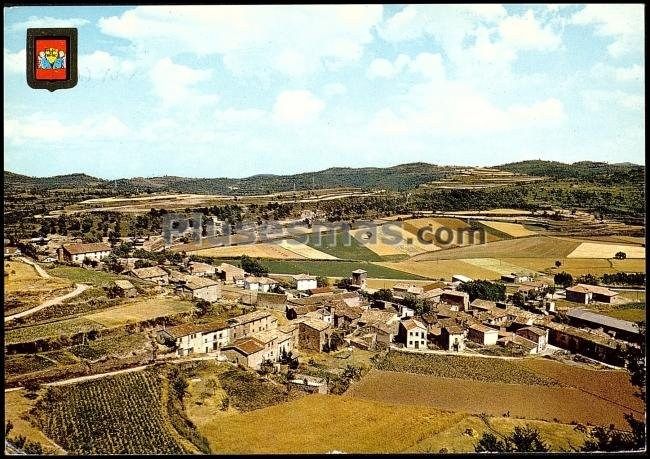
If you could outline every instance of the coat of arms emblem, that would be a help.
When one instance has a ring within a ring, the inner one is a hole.
[[[77,49],[77,29],[49,28],[27,29],[27,80],[30,87],[37,89],[41,88],[53,91],[57,89],[70,88],[76,85],[77,79],[76,55]]]

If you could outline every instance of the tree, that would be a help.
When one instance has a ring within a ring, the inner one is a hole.
[[[264,374],[272,373],[274,369],[274,366],[272,361],[268,359],[265,359],[260,365],[260,371],[263,375]]]
[[[626,259],[626,253],[621,251],[620,251],[615,254],[614,258],[619,259],[619,260]]]
[[[554,282],[556,285],[560,285],[565,288],[570,286],[574,284],[573,276],[569,273],[563,271],[563,272],[555,274],[554,278]]]
[[[556,268],[559,268],[562,264],[563,263],[559,260],[556,260],[555,263]]]
[[[520,292],[518,291],[513,294],[512,299],[514,305],[518,307],[523,307],[525,303],[525,299],[524,295]]]
[[[13,428],[14,427],[12,422],[10,421],[12,420],[8,420],[5,427],[5,437],[7,437],[8,436],[10,432]]]
[[[134,266],[136,269],[155,266],[155,262],[148,260],[139,259],[135,261]]]
[[[253,259],[246,255],[242,255],[240,259],[241,268],[246,272],[251,274],[255,276],[264,276],[268,275],[268,269],[260,263],[259,259]]]
[[[24,450],[26,454],[35,455],[42,455],[43,453],[43,449],[40,443],[38,442],[37,442],[27,441],[24,446]]]
[[[380,289],[375,292],[371,294],[371,299],[374,301],[386,301],[390,302],[393,301],[393,295],[391,290],[389,289]]]
[[[327,287],[329,286],[329,282],[327,278],[323,276],[317,276],[316,280],[317,282],[317,287]]]
[[[106,257],[104,257],[102,261],[104,262],[107,269],[111,272],[118,273],[122,272],[123,268],[123,267],[117,256],[113,254],[110,255]]]
[[[201,299],[199,299],[196,304],[195,311],[197,317],[201,317],[210,312],[212,308],[212,304],[209,302],[205,300]]]
[[[548,445],[543,442],[538,430],[528,425],[524,427],[517,426],[510,435],[504,436],[500,441],[495,435],[490,432],[485,432],[475,446],[475,452],[546,452],[550,449]]]
[[[592,274],[588,273],[579,277],[577,280],[578,283],[583,284],[594,285],[598,285],[599,281],[597,277]]]
[[[485,280],[477,280],[459,284],[458,290],[468,292],[470,301],[478,298],[479,299],[494,301],[501,301],[505,300],[506,294],[505,295],[506,290],[505,285],[499,283],[495,283]]]

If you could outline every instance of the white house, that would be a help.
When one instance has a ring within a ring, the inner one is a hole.
[[[481,324],[474,324],[469,326],[468,333],[467,337],[472,341],[480,344],[488,346],[492,345],[496,345],[499,338],[499,334],[498,330],[486,326]]]
[[[427,349],[427,326],[418,320],[410,318],[400,323],[400,330],[402,337],[402,341],[404,342],[407,349]]]
[[[279,284],[274,280],[267,277],[248,276],[244,278],[244,288],[248,290],[255,291],[260,291],[265,293],[274,288]]]
[[[78,264],[82,264],[85,259],[98,262],[103,258],[110,255],[111,249],[110,245],[106,243],[73,243],[71,244],[65,244],[59,249],[58,253],[59,261],[66,261]]]
[[[169,339],[175,342],[176,348],[176,355],[183,356],[198,353],[207,353],[217,351],[231,343],[231,335],[229,327],[225,322],[218,321],[205,324],[184,324],[164,330],[159,331],[159,335],[164,339]]]
[[[297,287],[295,288],[299,291],[305,291],[317,288],[317,280],[316,276],[312,276],[305,274],[294,275],[293,277],[296,282]]]

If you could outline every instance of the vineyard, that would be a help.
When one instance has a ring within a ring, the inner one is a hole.
[[[439,377],[475,380],[485,382],[530,385],[556,386],[559,384],[555,380],[535,373],[523,367],[504,360],[474,357],[428,354],[424,355],[401,352],[389,352],[385,357],[375,363],[376,368],[380,370],[426,374]]]
[[[47,436],[51,438],[71,454],[181,454],[185,451],[176,441],[172,428],[165,420],[161,405],[162,381],[155,371],[142,371],[123,374],[99,380],[86,382],[74,385],[50,388],[32,412],[37,423]]]

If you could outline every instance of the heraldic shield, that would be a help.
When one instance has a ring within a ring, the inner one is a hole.
[[[30,87],[37,89],[47,89],[51,91],[74,87],[77,83],[77,28],[40,28],[38,29],[27,29],[27,81]]]

